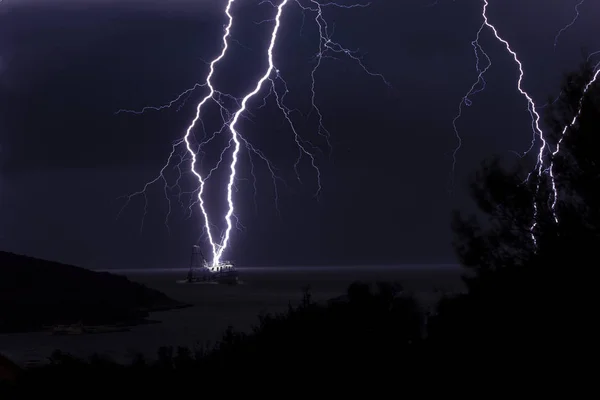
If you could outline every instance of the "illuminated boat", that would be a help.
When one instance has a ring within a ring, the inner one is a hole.
[[[203,255],[199,247],[195,245],[193,247],[190,266],[185,283],[211,283],[235,285],[239,283],[239,274],[233,263],[226,261],[221,261],[217,264],[209,263]]]

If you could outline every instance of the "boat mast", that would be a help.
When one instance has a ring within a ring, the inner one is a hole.
[[[200,247],[196,245],[193,245],[192,250],[189,269],[187,278],[188,282],[192,282],[194,279],[194,271],[195,265],[197,260],[195,259],[199,256],[201,258],[200,263],[200,267],[202,264],[201,260],[205,259],[204,258],[203,254],[201,251]]]
[[[197,245],[193,245],[190,264],[190,269],[191,271],[194,267],[196,263],[200,266],[202,265],[202,261],[206,260],[199,246]],[[199,260],[196,259],[199,258]]]

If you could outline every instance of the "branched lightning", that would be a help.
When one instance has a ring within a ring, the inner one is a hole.
[[[471,43],[475,54],[476,62],[476,70],[478,73],[477,80],[472,85],[459,104],[458,112],[452,122],[452,125],[458,142],[457,146],[453,152],[452,157],[453,161],[452,166],[451,180],[453,180],[455,169],[456,169],[457,155],[462,145],[462,139],[458,131],[457,124],[462,115],[463,105],[470,107],[472,104],[470,97],[484,90],[486,86],[486,82],[484,76],[492,64],[489,55],[484,51],[479,42],[481,33],[486,24],[482,24],[477,32],[476,38]],[[484,56],[487,61],[486,65],[482,70],[480,63],[480,53]]]
[[[554,44],[554,48],[556,49],[559,39],[562,34],[563,33],[570,28],[575,24],[580,15],[579,7],[587,0],[580,0],[578,4],[576,4],[575,9],[575,15],[571,21],[565,26],[559,30],[555,37]]]
[[[273,23],[266,55],[268,66],[261,77],[257,80],[252,91],[239,98],[219,91],[214,85],[212,79],[217,65],[225,56],[231,42],[238,43],[231,35],[233,25],[232,6],[236,0],[228,0],[224,11],[228,19],[222,39],[221,53],[209,63],[209,71],[205,82],[195,84],[162,106],[147,106],[139,110],[118,110],[116,114],[130,113],[139,115],[151,111],[161,111],[178,105],[178,111],[195,90],[202,89],[209,91],[197,105],[195,115],[182,138],[174,142],[166,163],[155,178],[146,183],[141,190],[126,196],[126,202],[121,211],[125,208],[133,197],[144,196],[144,216],[146,215],[148,200],[145,192],[150,186],[162,181],[164,193],[168,203],[168,211],[165,220],[167,227],[171,211],[170,193],[175,191],[180,205],[184,206],[183,196],[190,196],[187,213],[188,217],[192,215],[192,207],[199,205],[204,221],[203,231],[211,247],[213,265],[219,265],[230,242],[234,221],[238,229],[244,229],[235,214],[234,194],[240,153],[243,145],[248,151],[255,198],[256,194],[256,178],[252,156],[256,156],[264,162],[272,176],[276,208],[278,203],[278,182],[286,183],[278,174],[276,169],[263,152],[252,144],[240,133],[239,120],[252,116],[248,105],[267,85],[268,89],[259,108],[265,107],[271,94],[290,129],[298,149],[298,156],[293,165],[297,178],[301,182],[299,164],[304,157],[308,158],[317,178],[316,197],[321,192],[321,176],[316,157],[317,147],[301,136],[294,122],[294,112],[302,113],[287,106],[285,100],[289,92],[288,86],[275,62],[275,52],[284,10],[291,3],[298,4],[304,16],[309,12],[314,14],[314,19],[319,35],[319,48],[313,59],[315,65],[311,71],[311,109],[318,117],[317,133],[325,139],[331,151],[330,134],[325,127],[323,114],[317,105],[316,75],[324,59],[342,55],[357,63],[369,75],[378,78],[387,85],[391,86],[384,76],[367,68],[357,50],[350,50],[332,39],[333,33],[323,15],[323,8],[334,7],[348,9],[369,7],[370,3],[346,5],[330,2],[320,2],[316,0],[264,0],[260,4],[268,3],[276,9],[274,18],[255,23]],[[224,217],[226,227],[218,239],[214,232],[217,228],[210,219],[203,198],[206,183],[225,162],[229,164],[229,172],[226,187],[227,210]],[[201,171],[205,145],[223,134],[231,135],[226,145],[221,151],[218,162],[203,175]],[[208,136],[203,124],[202,117],[205,106],[210,101],[216,103],[220,110],[223,123],[220,129]],[[182,191],[179,185],[184,173],[191,173],[199,185],[192,191]],[[165,175],[168,167],[178,158],[174,168],[178,173],[174,183],[170,185]],[[198,123],[204,131],[204,139],[196,141],[193,132]],[[232,101],[236,111],[230,112],[224,101]],[[185,155],[177,154],[180,148],[185,148]],[[144,221],[142,217],[142,230]],[[187,167],[182,167],[187,162]]]
[[[540,126],[540,116],[537,110],[548,106],[549,104],[537,107],[533,99],[523,87],[523,81],[525,75],[523,65],[518,56],[509,43],[501,37],[496,27],[490,22],[487,12],[489,4],[488,0],[483,0],[482,17],[483,23],[477,32],[476,38],[472,43],[475,53],[476,61],[477,79],[460,102],[457,114],[452,123],[458,144],[453,154],[452,174],[454,174],[457,153],[460,149],[462,142],[456,123],[462,115],[463,105],[468,106],[472,104],[470,98],[475,94],[485,89],[484,75],[492,65],[490,57],[486,54],[479,42],[482,31],[485,27],[489,28],[497,40],[504,45],[505,49],[512,57],[518,67],[519,75],[516,86],[520,94],[526,99],[533,133],[531,145],[521,156],[525,156],[533,149],[537,136],[542,141],[536,159],[536,166],[534,170],[537,174],[536,194],[533,200],[533,220],[530,230],[533,243],[537,245],[535,234],[535,229],[538,223],[538,206],[537,199],[540,188],[542,175],[548,173],[552,194],[552,203],[551,208],[554,220],[558,223],[558,217],[556,211],[556,206],[558,195],[554,172],[554,158],[560,151],[560,146],[567,132],[577,121],[581,113],[583,96],[580,100],[579,107],[571,123],[564,127],[563,131],[554,151],[550,151],[550,146]],[[577,20],[580,14],[578,9],[586,0],[581,0],[575,7],[576,14],[572,21],[560,30],[556,35],[554,45],[556,46],[561,34],[572,26]],[[599,79],[600,71],[596,65],[594,77],[586,86],[583,95],[585,95],[592,84]],[[480,63],[480,54],[486,57],[487,63],[482,69]],[[550,166],[545,161],[547,155],[550,159]],[[600,52],[590,53],[590,57]],[[526,179],[530,180],[531,172]],[[559,100],[560,96],[555,101]]]
[[[139,110],[134,110],[122,109],[118,110],[115,114],[128,113],[140,115],[146,112],[151,110],[156,111],[160,111],[164,109],[170,108],[177,103],[183,98],[187,95],[188,96],[197,89],[202,87],[206,87],[206,84],[200,85],[202,84],[195,84],[194,86],[180,93],[177,97],[165,104],[160,106],[146,106]]]

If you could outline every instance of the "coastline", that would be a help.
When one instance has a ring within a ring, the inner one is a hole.
[[[145,325],[158,324],[162,323],[162,321],[151,319],[149,313],[158,313],[165,312],[193,307],[193,304],[183,303],[172,305],[158,305],[149,309],[143,308],[138,310],[140,314],[145,314],[144,317],[126,320],[118,319],[111,321],[100,323],[57,322],[51,325],[46,325],[34,328],[25,328],[0,326],[0,335],[9,334],[47,333],[52,334],[57,329],[81,329],[82,333],[70,333],[81,335],[121,332],[127,332],[133,327]]]

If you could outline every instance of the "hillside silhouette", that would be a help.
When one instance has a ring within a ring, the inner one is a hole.
[[[52,325],[81,323],[89,325],[140,323],[147,317],[149,312],[176,308],[186,306],[156,290],[131,281],[125,277],[103,272],[96,272],[73,266],[0,251],[0,332],[13,332],[36,331]]]

